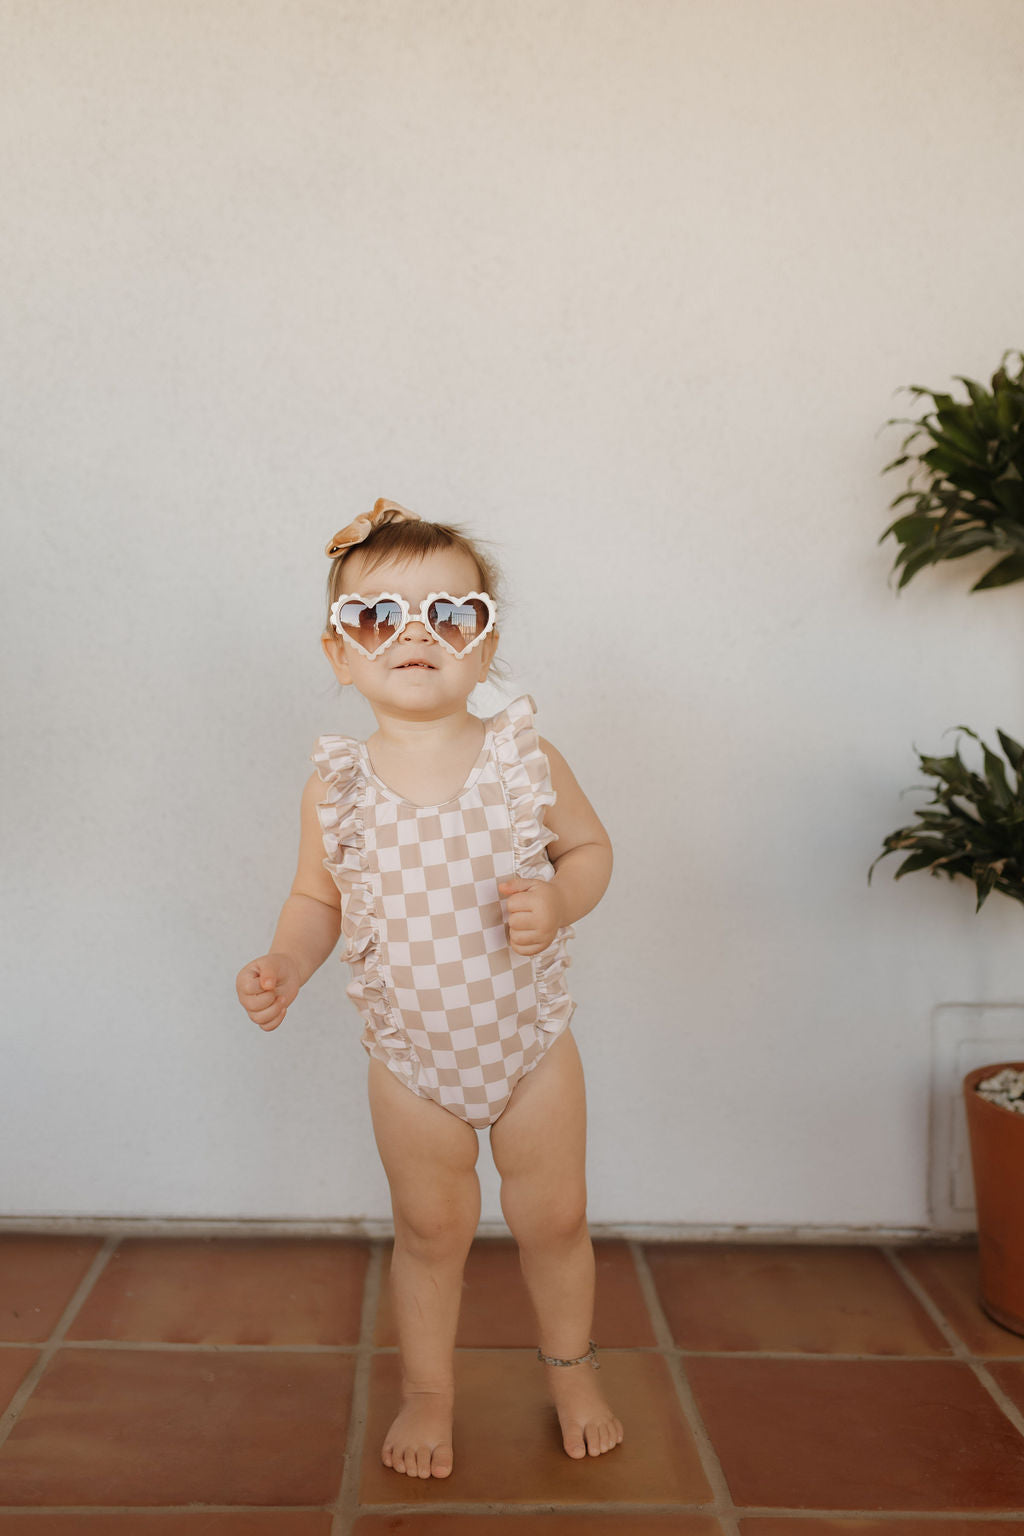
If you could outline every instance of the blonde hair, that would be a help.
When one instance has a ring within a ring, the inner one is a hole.
[[[346,549],[344,553],[332,559],[327,585],[327,634],[335,633],[329,619],[332,603],[346,590],[342,578],[343,568],[349,556],[358,554],[364,557],[367,572],[391,559],[400,560],[422,558],[438,550],[453,549],[469,556],[476,563],[481,589],[490,595],[496,605],[500,605],[500,574],[494,561],[483,553],[477,542],[458,526],[409,519],[387,522],[373,529],[365,540]]]

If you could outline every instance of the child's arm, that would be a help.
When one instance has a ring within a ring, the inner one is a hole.
[[[569,925],[590,911],[602,897],[610,879],[613,850],[607,833],[564,758],[551,744],[540,737],[540,745],[548,759],[557,804],[547,809],[545,823],[557,836],[546,850],[556,872],[550,881],[514,879],[500,882],[498,889],[507,906],[510,948],[518,954],[533,955],[550,945],[559,928]]]
[[[297,872],[290,893],[283,906],[269,952],[241,969],[235,982],[239,1000],[251,1017],[264,1031],[278,1027],[302,985],[333,951],[339,937],[341,917],[339,890],[323,863],[324,848],[316,806],[323,798],[323,782],[315,771],[304,788],[301,805],[301,830]]]

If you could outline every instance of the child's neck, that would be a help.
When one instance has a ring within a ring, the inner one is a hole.
[[[417,805],[429,806],[447,803],[461,792],[478,758],[486,734],[483,722],[464,708],[459,712],[432,720],[397,719],[375,711],[379,729],[368,738],[366,745],[374,772],[392,790]]]
[[[368,738],[367,745],[371,748],[420,756],[446,753],[456,749],[470,738],[478,741],[482,739],[483,729],[480,720],[463,705],[461,709],[434,719],[413,719],[400,717],[381,710],[374,710],[378,730]]]

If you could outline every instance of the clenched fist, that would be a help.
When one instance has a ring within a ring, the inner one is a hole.
[[[297,964],[290,956],[283,954],[269,954],[251,962],[240,971],[236,979],[236,988],[239,1000],[253,1021],[266,1031],[276,1028],[284,1019],[288,1007],[299,991],[301,980]]]
[[[559,929],[566,925],[561,898],[551,882],[540,880],[529,881],[516,878],[498,882],[499,895],[505,900],[510,947],[515,953],[529,956],[540,952],[553,941]]]

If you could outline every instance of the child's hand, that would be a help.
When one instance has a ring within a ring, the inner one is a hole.
[[[539,880],[531,881],[515,878],[498,882],[498,892],[506,902],[510,948],[517,954],[533,955],[546,948],[553,940],[565,921],[561,898],[551,882]]]
[[[288,1007],[299,991],[301,980],[297,964],[289,955],[277,953],[263,956],[247,965],[237,974],[236,985],[239,1000],[253,1021],[266,1031],[276,1028],[284,1018]]]

